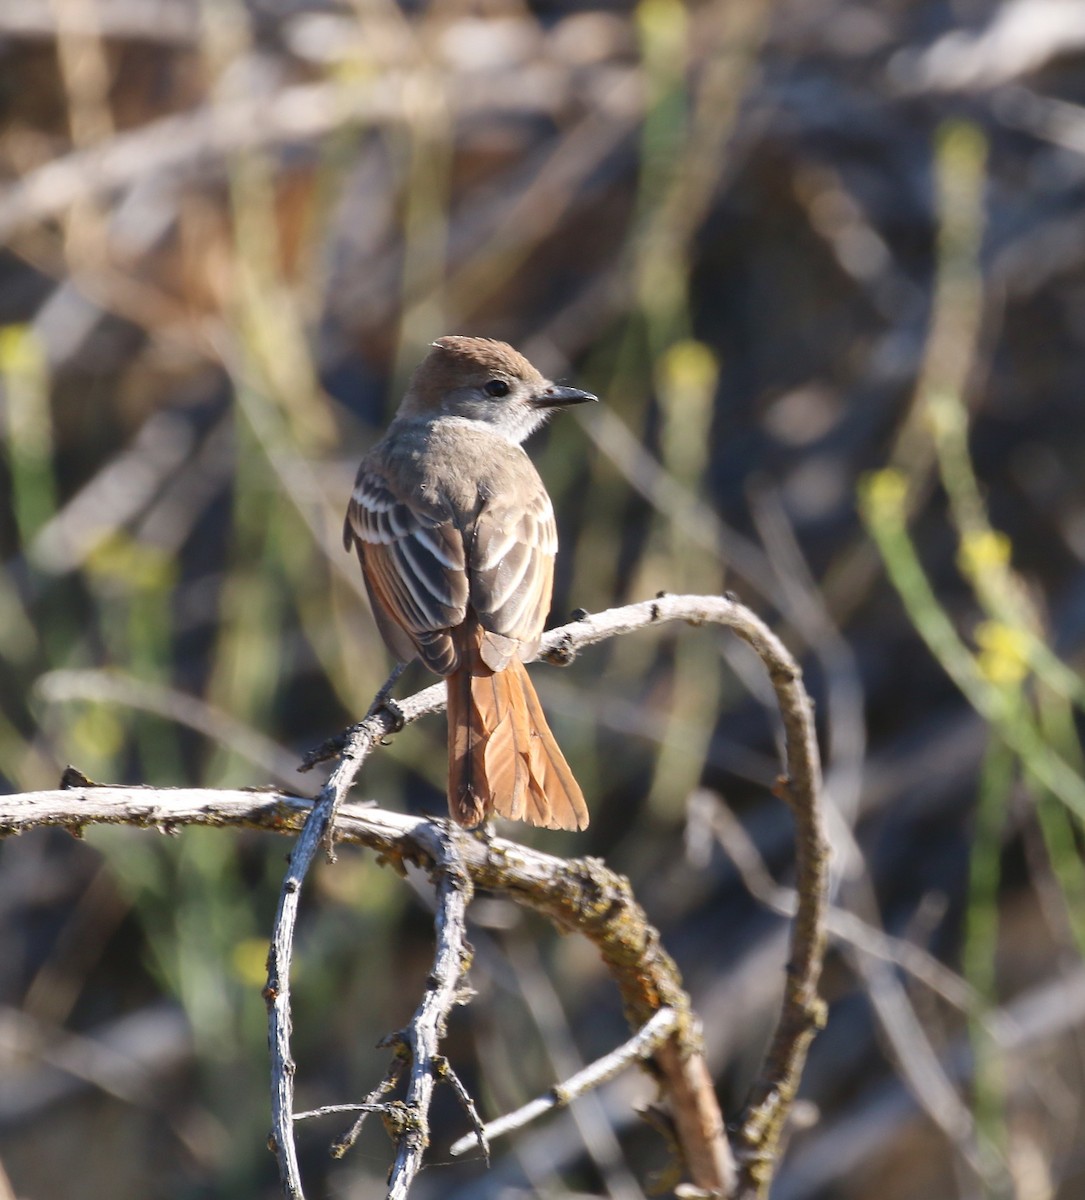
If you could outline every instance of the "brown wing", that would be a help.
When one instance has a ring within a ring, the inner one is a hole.
[[[493,497],[477,517],[469,555],[470,601],[484,632],[480,651],[484,662],[493,670],[501,670],[513,659],[527,660],[536,653],[552,596],[554,561],[557,549],[557,535],[552,505],[542,484],[532,469],[531,476],[522,477],[513,495]]]
[[[394,654],[403,661],[418,655],[430,669],[445,676],[457,667],[459,654],[448,630],[462,623],[467,612],[468,586],[463,538],[448,513],[436,501],[423,505],[416,496],[400,496],[392,482],[377,470],[363,463],[349,504],[344,529],[345,546],[356,545],[380,632]]]

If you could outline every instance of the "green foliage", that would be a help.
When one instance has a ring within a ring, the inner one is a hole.
[[[1015,797],[1022,786],[1036,811],[1067,926],[1073,929],[1079,954],[1085,950],[1085,875],[1078,844],[1085,815],[1085,774],[1072,709],[1085,707],[1085,680],[1049,648],[1040,614],[1031,602],[1026,581],[1014,570],[1011,538],[992,525],[969,451],[969,418],[964,396],[980,323],[982,289],[976,259],[980,242],[985,143],[979,131],[968,125],[949,125],[939,137],[937,165],[943,217],[936,299],[925,372],[917,396],[917,416],[904,460],[912,470],[893,465],[868,475],[860,488],[860,510],[908,616],[930,652],[990,728],[990,739],[977,787],[977,806],[963,963],[965,975],[988,1007],[973,1014],[975,1110],[985,1148],[987,1183],[995,1194],[1014,1194],[1008,1175],[1007,1073],[1000,1046],[984,1018],[1000,1001],[996,965],[1000,939],[999,905],[1002,851]],[[908,525],[923,474],[914,468],[923,461],[920,427],[929,441],[958,549],[957,564],[978,613],[969,635],[964,634],[929,580]]]

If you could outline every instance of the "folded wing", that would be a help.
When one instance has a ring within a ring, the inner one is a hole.
[[[458,666],[458,651],[448,631],[465,620],[469,593],[463,537],[437,497],[428,502],[417,496],[400,496],[388,480],[362,467],[348,509],[344,530],[344,545],[356,547],[379,628],[391,650],[405,662],[418,655],[432,671],[445,676]]]

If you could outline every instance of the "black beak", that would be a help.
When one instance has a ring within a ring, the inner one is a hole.
[[[555,408],[590,402],[598,402],[598,396],[572,387],[551,384],[545,390],[533,397],[532,402],[533,406],[540,408]]]

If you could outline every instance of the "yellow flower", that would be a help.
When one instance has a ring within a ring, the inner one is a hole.
[[[710,393],[714,391],[719,367],[711,349],[703,343],[692,339],[686,339],[673,344],[663,356],[660,367],[663,384],[667,390],[679,390],[685,392]]]
[[[140,542],[121,531],[115,531],[96,546],[88,557],[87,566],[90,573],[106,581],[120,584],[133,591],[142,592],[169,591],[175,584],[177,566],[172,557],[157,547]]]
[[[1033,638],[1027,631],[996,620],[988,620],[981,623],[975,631],[975,639],[980,652],[977,657],[977,666],[982,676],[991,684],[1002,687],[1012,687],[1020,684],[1029,673],[1030,654]]]
[[[867,473],[859,481],[860,502],[872,520],[880,521],[892,518],[900,518],[903,514],[909,488],[908,479],[903,472],[895,468],[886,468]]]
[[[1003,570],[1010,562],[1012,545],[1009,538],[1003,533],[989,528],[977,531],[966,531],[962,536],[958,554],[958,564],[963,574],[968,578],[973,580],[992,572]]]

